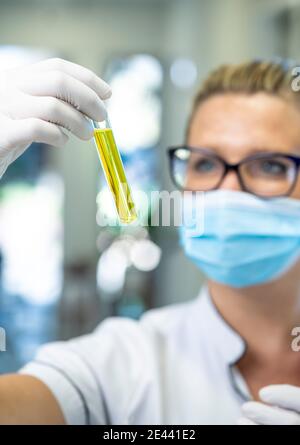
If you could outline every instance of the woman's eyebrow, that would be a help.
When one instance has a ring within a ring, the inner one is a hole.
[[[291,147],[287,149],[287,147],[275,147],[277,146],[271,148],[265,147],[263,148],[255,147],[249,150],[248,155],[246,155],[246,156],[258,154],[266,154],[270,153],[271,154],[276,153],[280,153],[284,155],[300,155],[300,145],[297,149],[297,147]]]
[[[253,155],[258,154],[278,153],[296,155],[300,156],[300,144],[299,147],[291,147],[287,149],[287,147],[278,146],[268,147],[250,147],[244,150],[241,157],[244,158]],[[204,148],[219,156],[225,158],[228,153],[228,148],[224,149],[224,148],[211,145],[204,145],[200,146],[190,146],[196,148]],[[239,150],[237,148],[237,153]]]

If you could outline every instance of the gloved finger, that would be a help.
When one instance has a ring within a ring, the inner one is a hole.
[[[259,424],[247,418],[243,417],[242,416],[239,420],[238,418],[237,425],[257,425]]]
[[[52,58],[37,63],[32,66],[33,68],[44,71],[60,71],[73,77],[82,82],[95,91],[98,96],[103,100],[108,99],[111,95],[111,88],[104,80],[99,77],[92,71],[82,66],[75,63],[58,58]]]
[[[59,126],[45,121],[37,118],[27,118],[29,119],[13,120],[13,127],[14,133],[10,140],[10,144],[12,148],[20,144],[29,144],[33,142],[37,142],[44,143],[49,145],[58,146],[62,146],[68,141],[68,137]]]
[[[295,386],[284,384],[286,385],[270,385],[261,389],[259,393],[261,400],[269,404],[274,405],[291,410],[293,410],[300,413],[300,388]]]
[[[47,144],[59,146],[65,144],[68,138],[61,129],[53,124],[42,121],[38,119],[30,118],[32,119],[12,120],[0,115],[0,120],[1,124],[5,124],[5,134],[0,133],[0,179],[1,179],[9,165],[17,159],[28,147],[33,142],[42,142]]]
[[[35,73],[30,76],[26,76],[19,80],[17,83],[18,88],[25,93],[35,96],[48,96],[55,97],[68,103],[88,117],[97,121],[103,121],[106,116],[106,110],[102,101],[96,93],[90,88],[80,81],[69,75],[58,71],[50,71],[44,73],[42,77],[40,73]]]
[[[81,112],[65,102],[53,97],[43,97],[29,96],[24,100],[22,101],[14,112],[14,116],[16,119],[33,118],[38,118],[61,126],[73,133],[77,137],[84,140],[90,139],[93,135],[93,127],[91,121],[84,116]]]
[[[244,416],[257,423],[265,425],[300,425],[300,417],[297,413],[276,407],[266,405],[262,403],[258,402],[252,402],[252,401],[244,404],[242,407],[243,416]]]

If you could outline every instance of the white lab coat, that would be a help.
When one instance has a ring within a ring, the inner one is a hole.
[[[20,372],[36,376],[48,386],[58,401],[68,424],[132,425],[145,424],[235,424],[240,415],[241,404],[249,398],[249,392],[244,381],[234,365],[245,351],[245,342],[221,317],[211,300],[205,287],[196,299],[186,303],[181,303],[147,311],[139,321],[118,317],[111,317],[102,322],[93,333],[65,342],[56,342],[43,346],[38,353],[35,360],[24,367]]]

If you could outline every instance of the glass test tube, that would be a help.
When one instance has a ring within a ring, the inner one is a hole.
[[[104,122],[97,122],[93,121],[94,131],[94,138],[100,160],[105,176],[107,183],[113,195],[117,211],[121,222],[126,224],[133,222],[137,217],[129,185],[127,181],[121,157],[115,141],[111,126],[107,116]]]

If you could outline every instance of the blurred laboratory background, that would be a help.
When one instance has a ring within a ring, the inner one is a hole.
[[[192,97],[204,76],[213,68],[222,63],[243,61],[252,58],[281,56],[300,60],[300,1],[276,0],[0,0],[0,70],[51,57],[60,57],[87,66],[111,84],[114,94],[107,104],[116,139],[133,192],[142,190],[149,194],[154,190],[172,190],[166,154],[166,146],[182,143]],[[31,359],[40,344],[57,339],[67,339],[90,331],[106,317],[114,315],[138,318],[147,309],[192,299],[197,295],[203,279],[200,273],[183,255],[179,247],[176,228],[143,226],[124,227],[117,224],[102,228],[100,222],[103,215],[113,222],[116,218],[110,195],[106,187],[93,141],[85,142],[70,138],[67,146],[61,149],[35,144],[8,169],[0,184],[0,326],[6,329],[6,352],[0,352],[0,373],[16,370],[25,362]],[[145,205],[141,210],[147,219],[151,209]]]

